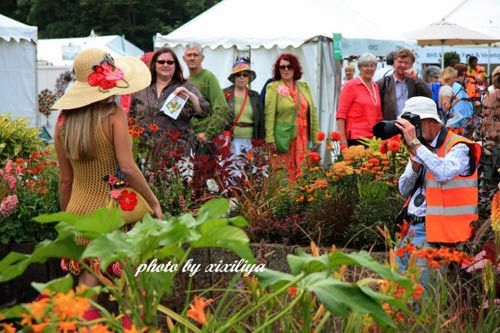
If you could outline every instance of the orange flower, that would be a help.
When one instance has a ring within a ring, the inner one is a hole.
[[[386,154],[388,150],[388,140],[383,140],[381,143],[379,150],[382,154]]]
[[[419,284],[417,284],[414,291],[413,290],[412,296],[415,300],[419,300],[420,299],[422,294],[424,290],[423,286]]]
[[[388,150],[395,154],[396,153],[398,152],[400,148],[400,144],[399,142],[394,140],[390,140],[387,145]]]
[[[58,323],[58,332],[66,333],[75,331],[76,329],[76,324],[75,322],[67,321],[63,321]]]
[[[143,327],[142,329],[138,330],[135,325],[131,325],[133,326],[129,329],[125,329],[124,332],[125,333],[142,333],[146,331],[147,331],[147,327]]]
[[[150,124],[148,127],[149,130],[154,133],[158,131],[159,129],[159,127],[155,124]]]
[[[27,305],[31,313],[35,319],[38,319],[42,317],[48,305],[50,299],[48,298],[43,298],[38,301],[34,302],[31,303]]]
[[[341,143],[340,148],[341,153],[343,150],[347,149],[348,146],[346,144],[342,144]]]
[[[493,197],[491,204],[491,225],[492,229],[496,232],[500,232],[500,191],[497,191]]]
[[[311,254],[316,257],[320,256],[319,255],[319,250],[317,246],[314,241],[311,241],[310,246],[311,250]]]
[[[252,161],[254,157],[253,149],[252,151],[251,149],[247,151],[247,159],[250,161]]]
[[[194,301],[190,304],[190,308],[187,313],[188,317],[203,325],[207,323],[207,318],[209,315],[209,311],[208,309],[206,314],[205,311],[205,307],[212,303],[214,299],[210,299],[206,300],[206,299],[202,297],[196,296],[195,297]]]
[[[113,331],[109,329],[106,325],[100,324],[96,324],[90,327],[83,327],[79,328],[79,332],[82,333],[113,333]]]
[[[1,324],[1,326],[3,328],[3,332],[8,333],[14,333],[16,332],[16,328],[12,325],[14,324],[6,323]]]
[[[36,324],[31,325],[31,330],[32,328],[33,333],[42,333],[49,324],[48,322],[42,322],[44,323]]]
[[[297,292],[297,288],[295,287],[289,287],[288,290],[288,294],[293,297],[296,297]]]

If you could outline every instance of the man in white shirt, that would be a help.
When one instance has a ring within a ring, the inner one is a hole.
[[[407,211],[405,219],[411,224],[407,234],[403,239],[401,246],[410,243],[418,247],[424,247],[452,245],[465,241],[471,236],[472,230],[471,223],[477,219],[477,166],[482,148],[478,144],[458,135],[448,131],[439,118],[435,102],[431,99],[426,97],[413,97],[406,102],[403,111],[420,116],[421,137],[417,138],[415,126],[407,120],[401,118],[396,121],[396,126],[403,135],[405,144],[412,157],[409,162],[399,180],[399,189],[401,194],[408,199],[405,204]],[[425,260],[418,260],[417,265],[423,267],[421,281],[425,286],[429,278]],[[408,254],[398,258],[399,270],[406,271],[408,263]]]
[[[377,81],[385,77],[387,77],[393,74],[394,70],[394,58],[397,51],[392,51],[386,55],[386,62],[387,66],[376,70],[373,76],[373,81]]]

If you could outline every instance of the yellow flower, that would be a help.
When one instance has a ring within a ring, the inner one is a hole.
[[[370,156],[370,151],[364,148],[364,146],[360,145],[355,145],[357,146],[353,146],[349,147],[342,151],[345,160],[350,161],[356,161]]]

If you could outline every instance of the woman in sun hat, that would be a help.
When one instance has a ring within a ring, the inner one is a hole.
[[[145,64],[137,58],[127,56],[114,59],[104,51],[99,49],[88,49],[81,52],[75,57],[74,66],[76,81],[54,105],[53,108],[62,110],[57,122],[54,141],[60,168],[60,204],[62,210],[78,215],[88,215],[107,205],[110,199],[110,186],[102,177],[117,175],[117,165],[131,187],[144,197],[156,216],[161,219],[163,215],[160,205],[141,172],[134,162],[126,115],[116,104],[114,96],[134,93],[149,85],[151,78],[149,71]],[[98,286],[98,281],[90,272],[83,271],[80,275],[80,283],[89,286]],[[80,238],[76,241],[85,244],[87,240]],[[73,274],[79,274],[79,270],[74,271],[70,270]]]
[[[234,84],[222,90],[227,101],[230,119],[228,131],[230,131],[232,136],[231,151],[235,156],[243,152],[247,152],[257,143],[256,140],[263,141],[265,137],[264,118],[263,105],[259,93],[250,89],[250,83],[256,78],[256,74],[250,67],[249,61],[243,57],[234,63],[231,73],[227,79]]]

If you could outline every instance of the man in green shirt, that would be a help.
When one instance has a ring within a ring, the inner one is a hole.
[[[197,43],[189,43],[186,47],[183,58],[189,69],[190,74],[188,80],[194,84],[200,91],[203,96],[211,105],[211,113],[205,118],[200,119],[192,118],[192,125],[193,129],[197,135],[199,140],[204,141],[210,140],[214,136],[220,133],[226,126],[228,119],[228,107],[223,92],[217,79],[213,73],[207,70],[202,67],[202,62],[204,58],[201,45]]]

